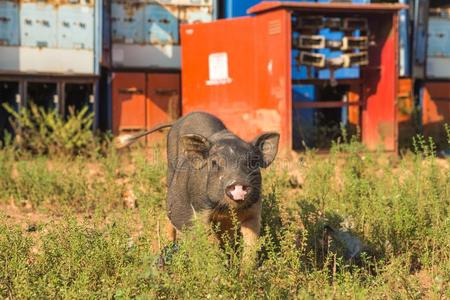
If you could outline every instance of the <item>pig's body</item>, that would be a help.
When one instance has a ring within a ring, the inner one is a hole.
[[[216,222],[226,226],[231,225],[231,209],[235,212],[240,224],[245,244],[253,244],[259,234],[261,214],[261,179],[260,168],[268,166],[275,158],[279,137],[278,133],[266,133],[259,136],[251,143],[247,143],[226,129],[225,125],[218,118],[206,113],[196,112],[187,115],[174,123],[168,135],[167,149],[168,165],[168,172],[167,181],[168,187],[167,212],[171,224],[168,237],[175,240],[176,232],[189,224],[196,215],[206,222]]]
[[[206,191],[207,169],[205,168],[198,170],[192,167],[187,157],[184,156],[183,150],[179,143],[181,136],[188,134],[197,134],[209,139],[215,134],[226,130],[224,124],[218,119],[208,114],[200,112],[194,112],[178,120],[169,131],[167,143],[168,170],[167,181],[168,187],[167,210],[168,216],[173,225],[179,230],[185,225],[188,225],[193,216],[194,212],[200,212],[214,208],[214,204],[209,201]]]

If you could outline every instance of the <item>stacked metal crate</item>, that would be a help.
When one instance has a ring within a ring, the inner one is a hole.
[[[298,143],[303,142],[307,147],[318,146],[322,137],[320,133],[326,127],[335,127],[331,131],[340,130],[339,124],[348,125],[348,107],[342,107],[340,103],[336,103],[337,106],[331,105],[330,101],[347,101],[349,91],[353,88],[358,86],[357,80],[360,76],[359,67],[368,65],[369,36],[367,19],[351,17],[328,17],[318,16],[310,17],[293,15],[293,35],[292,39],[293,71],[293,87],[294,91],[293,102],[294,141]],[[359,124],[359,118],[349,120],[356,126]]]
[[[0,0],[0,7],[0,64],[0,101],[9,103],[17,109],[21,106],[28,106],[34,103],[47,109],[57,109],[62,115],[67,115],[71,106],[78,110],[85,105],[89,106],[91,110],[95,111],[97,95],[97,86],[100,67],[102,60],[102,25],[100,21],[102,12],[102,1],[86,0],[55,1],[11,0]],[[2,108],[0,112],[3,125],[0,123],[0,132],[7,124],[8,114]]]
[[[128,131],[137,131],[152,127],[157,124],[179,117],[180,113],[180,68],[181,64],[180,51],[179,25],[183,23],[195,23],[212,21],[215,17],[217,4],[215,0],[168,0],[162,1],[140,0],[135,1],[113,0],[111,6],[112,63],[111,84],[112,112],[110,125],[115,135]]]

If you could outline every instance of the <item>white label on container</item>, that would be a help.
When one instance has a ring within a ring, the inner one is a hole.
[[[228,67],[228,57],[227,53],[223,52],[224,53],[216,53],[210,54],[208,59],[209,73],[209,80],[205,83],[208,85],[218,85],[227,84],[232,82],[231,78],[229,78]]]

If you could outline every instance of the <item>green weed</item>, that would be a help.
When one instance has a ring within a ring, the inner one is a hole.
[[[437,158],[434,143],[417,136],[414,151],[397,160],[379,152],[368,152],[357,140],[343,136],[343,140],[334,144],[329,155],[325,156],[309,151],[290,168],[299,168],[304,179],[299,187],[290,186],[288,170],[275,166],[264,171],[262,231],[257,266],[249,267],[241,262],[242,240],[226,239],[222,247],[210,241],[211,229],[198,222],[184,232],[164,269],[160,269],[156,263],[161,250],[166,244],[163,231],[166,165],[160,147],[150,153],[142,148],[120,154],[112,150],[100,158],[31,156],[19,160],[12,149],[7,147],[0,151],[0,198],[2,203],[30,203],[34,209],[49,208],[50,212],[59,211],[59,217],[37,221],[36,232],[28,232],[21,227],[11,225],[11,218],[0,216],[0,298],[19,299],[53,298],[78,299],[110,298],[123,299],[301,299],[305,298],[364,299],[370,298],[381,299],[442,299],[450,297],[450,217],[450,176],[448,161]],[[346,244],[327,234],[327,226],[347,232],[361,240],[364,246],[357,259],[349,261],[345,256]],[[124,205],[124,196],[132,193],[136,204],[130,208]]]

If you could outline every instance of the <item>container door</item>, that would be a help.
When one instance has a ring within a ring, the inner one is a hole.
[[[161,74],[148,74],[147,79],[147,128],[151,128],[159,124],[177,119],[180,115],[180,74],[159,73]]]
[[[145,84],[145,73],[114,73],[112,81],[113,107],[113,133],[116,134],[127,131],[135,131],[144,130],[146,127],[146,121]]]

